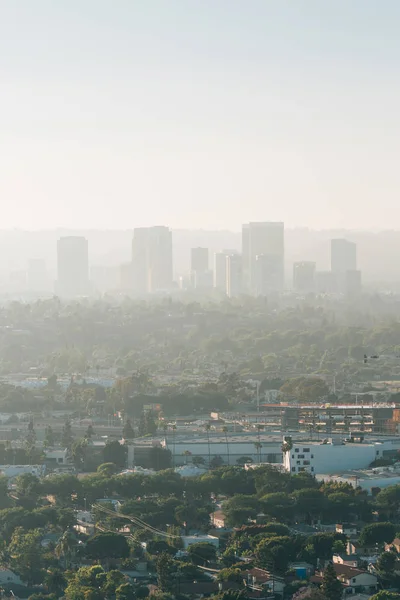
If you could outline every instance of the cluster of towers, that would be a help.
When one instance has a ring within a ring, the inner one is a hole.
[[[213,254],[213,264],[210,269],[210,255],[208,247],[191,248],[189,277],[180,277],[180,287],[184,289],[204,290],[213,288],[230,297],[235,297],[244,294],[263,296],[283,292],[285,288],[285,247],[284,222],[250,222],[242,226],[242,252],[234,249],[225,249]],[[120,267],[119,289],[139,295],[169,291],[178,285],[174,280],[172,231],[164,226],[134,228],[132,244],[131,260]],[[317,271],[315,262],[305,261],[293,263],[293,289],[300,293],[336,293],[355,294],[361,291],[361,273],[357,268],[357,249],[355,244],[344,239],[332,239],[331,244],[331,271]],[[65,297],[83,296],[90,293],[88,242],[86,238],[78,236],[68,236],[58,240],[56,293]]]

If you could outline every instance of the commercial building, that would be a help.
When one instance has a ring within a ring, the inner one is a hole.
[[[281,222],[253,222],[243,225],[242,230],[243,279],[246,287],[249,292],[256,294],[259,283],[259,276],[260,266],[257,266],[257,257],[263,256],[274,257],[269,259],[271,266],[273,263],[274,281],[273,287],[279,288],[278,291],[283,290],[284,284],[284,224]],[[262,260],[267,263],[266,259]]]
[[[392,467],[383,467],[368,469],[347,470],[338,474],[317,474],[317,479],[322,480],[349,484],[355,487],[359,487],[365,490],[369,493],[372,493],[373,489],[379,488],[382,489],[400,484],[400,468],[396,465]]]
[[[223,252],[219,252],[214,254],[214,287],[224,293],[226,293],[226,261],[227,255]]]
[[[345,239],[331,239],[331,271],[337,273],[344,273],[347,271],[353,271],[357,270],[357,249],[356,244]]]
[[[68,236],[59,239],[57,245],[57,272],[56,293],[61,296],[66,297],[75,297],[88,295],[90,290],[89,275],[88,242],[86,238],[79,236]]]
[[[175,436],[170,434],[162,441],[162,445],[171,451],[174,466],[190,463],[195,457],[202,457],[207,464],[216,457],[220,457],[223,465],[238,465],[237,460],[247,456],[253,462],[282,464],[282,438],[278,435],[267,435],[261,432],[252,434],[232,433],[226,435],[212,434],[205,436],[191,434]],[[259,450],[256,444],[260,441],[262,446]]]
[[[315,291],[316,287],[316,263],[309,261],[303,261],[301,262],[295,262],[293,266],[293,288],[297,291],[303,293],[310,293]]]
[[[285,470],[293,474],[307,472],[314,475],[338,473],[356,469],[365,469],[376,460],[391,456],[398,451],[399,446],[391,441],[387,441],[366,443],[362,442],[356,443],[348,443],[335,438],[321,442],[287,442],[287,448],[283,456],[283,463]]]
[[[132,267],[133,289],[136,293],[152,293],[160,291],[167,291],[171,289],[173,280],[172,233],[169,228],[162,226],[157,226],[146,228],[135,228],[132,246]]]
[[[276,292],[282,291],[283,287],[283,283],[282,278],[283,274],[282,267],[282,259],[279,255],[265,254],[257,255],[254,267],[253,292],[258,296],[264,296]]]
[[[239,296],[243,291],[243,281],[242,258],[240,255],[230,255],[226,257],[226,291],[227,295],[231,298]]]
[[[213,277],[214,287],[224,293],[227,293],[227,257],[232,255],[236,255],[239,253],[233,249],[223,249],[222,251],[214,254],[214,262]]]

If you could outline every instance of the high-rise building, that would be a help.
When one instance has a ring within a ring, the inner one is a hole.
[[[344,273],[347,271],[353,271],[357,270],[357,249],[356,244],[345,239],[331,239],[331,270],[336,273]]]
[[[72,297],[88,295],[90,291],[89,274],[88,242],[86,238],[79,236],[68,236],[59,239],[57,245],[57,269],[58,277],[56,287],[57,294],[66,297]]]
[[[250,240],[250,224],[242,224],[242,258],[243,280],[243,286],[246,291],[250,291],[251,285],[251,279],[250,281],[251,273],[251,263]]]
[[[166,291],[171,289],[173,280],[172,233],[169,228],[162,226],[156,226],[145,228],[135,228],[132,246],[132,263],[133,285],[134,291],[138,293],[151,293],[159,291]]]
[[[244,281],[247,289],[252,293],[256,294],[259,283],[259,278],[260,264],[257,266],[257,257],[262,256],[268,256],[272,258],[268,259],[263,259],[266,265],[269,260],[270,265],[274,264],[274,281],[273,285],[274,291],[282,291],[284,286],[284,224],[281,222],[252,222],[242,226],[242,242],[243,264]]]
[[[264,296],[273,293],[282,291],[282,263],[280,255],[270,254],[257,255],[255,262],[253,272],[253,293],[258,296]]]
[[[226,293],[226,261],[227,255],[223,252],[219,252],[214,254],[214,287],[222,292]]]
[[[208,248],[201,247],[191,248],[191,273],[202,273],[208,271],[209,267],[209,253]]]
[[[226,255],[226,293],[230,298],[239,296],[243,291],[243,279],[242,260],[242,256],[237,254]]]
[[[300,262],[295,262],[293,266],[293,287],[296,291],[304,293],[314,292],[316,283],[316,263],[308,261],[304,261]]]
[[[228,292],[227,291],[227,256],[232,255],[238,254],[238,251],[233,249],[224,249],[220,252],[214,254],[214,268],[213,272],[214,280],[214,288],[219,290],[224,293]]]

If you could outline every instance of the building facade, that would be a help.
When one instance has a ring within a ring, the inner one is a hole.
[[[253,222],[243,225],[242,230],[243,279],[246,288],[250,293],[257,294],[257,289],[259,286],[259,277],[260,265],[257,265],[257,257],[263,256],[271,258],[267,259],[263,259],[263,263],[273,265],[274,281],[273,287],[278,287],[278,291],[283,290],[284,284],[284,224],[281,222]]]
[[[63,297],[75,297],[88,295],[90,290],[89,277],[89,269],[88,242],[86,238],[78,236],[68,236],[59,239],[57,245],[57,274],[56,293]]]
[[[132,246],[132,268],[133,290],[137,293],[151,293],[170,290],[173,282],[172,234],[169,228],[162,226],[157,226],[146,228],[135,228]]]
[[[230,255],[226,257],[226,292],[229,298],[238,297],[243,291],[243,280],[242,257],[239,255]]]

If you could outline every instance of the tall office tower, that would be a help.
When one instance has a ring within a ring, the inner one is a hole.
[[[260,265],[256,265],[258,256],[269,256],[270,266],[274,265],[273,269],[274,273],[274,282],[271,288],[275,291],[282,291],[284,287],[284,224],[281,222],[252,222],[242,227],[242,249],[244,256],[244,276],[246,286],[251,293],[257,293]],[[267,263],[267,259],[262,260]]]
[[[191,273],[202,273],[208,271],[209,267],[209,253],[208,248],[199,247],[191,249]]]
[[[243,279],[243,288],[249,293],[251,285],[250,280],[251,265],[250,242],[250,224],[242,224],[242,257]]]
[[[46,262],[42,259],[32,259],[28,261],[27,280],[27,286],[29,291],[38,292],[44,292],[49,291],[49,280],[47,271],[46,266]]]
[[[153,293],[153,292],[170,290],[172,286],[173,276],[172,241],[172,233],[167,227],[161,226],[156,226],[145,228],[135,228],[132,246],[132,267],[134,291],[138,293]]]
[[[316,277],[315,278],[316,270],[316,263],[308,261],[303,261],[301,262],[295,262],[293,266],[293,287],[296,291],[306,293],[313,292],[315,291]]]
[[[226,278],[227,254],[224,252],[219,252],[214,254],[214,288],[215,288],[224,293],[226,293]]]
[[[226,274],[226,267],[227,263],[226,258],[230,255],[237,255],[239,251],[232,249],[223,249],[222,251],[214,254],[213,284],[214,288],[219,290],[225,294],[227,290],[226,281],[227,281]]]
[[[347,271],[353,271],[357,270],[357,248],[355,243],[342,239],[331,239],[331,271],[338,273],[344,273]]]
[[[226,291],[227,295],[231,298],[239,296],[243,291],[243,279],[242,256],[237,254],[231,255],[226,255]]]
[[[68,236],[59,239],[57,245],[57,265],[58,277],[56,287],[57,292],[60,296],[69,297],[83,296],[88,295],[90,291],[89,274],[88,243],[86,238],[78,236]]]
[[[282,263],[280,255],[267,254],[257,255],[253,269],[253,293],[258,296],[263,296],[282,291],[283,287],[282,278]]]

